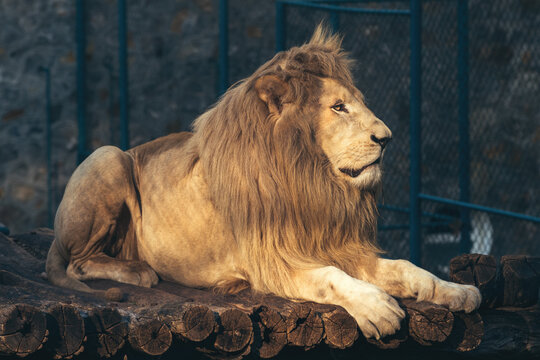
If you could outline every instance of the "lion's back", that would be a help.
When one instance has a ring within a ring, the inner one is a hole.
[[[182,150],[194,134],[190,132],[180,132],[178,133],[173,133],[142,144],[127,151],[134,158],[135,162],[138,166],[143,167],[151,160],[157,158],[162,154],[176,150]]]

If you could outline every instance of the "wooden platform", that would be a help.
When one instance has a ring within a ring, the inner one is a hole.
[[[408,315],[397,335],[377,341],[363,339],[353,318],[341,307],[309,303],[296,303],[278,297],[256,295],[246,292],[233,296],[225,296],[162,281],[156,288],[149,289],[106,281],[91,281],[89,285],[97,289],[116,287],[120,291],[109,290],[109,300],[52,286],[45,280],[44,261],[53,235],[51,230],[39,229],[30,233],[8,237],[0,235],[0,357],[47,359],[73,358],[82,359],[110,358],[119,359],[265,358],[324,359],[409,359],[430,358],[445,359],[466,358],[507,359],[540,358],[540,309],[538,305],[539,263],[537,258],[519,257],[504,257],[500,263],[490,257],[468,255],[452,260],[452,279],[479,286],[484,296],[484,308],[472,314],[452,313],[440,306],[408,300],[400,302]]]

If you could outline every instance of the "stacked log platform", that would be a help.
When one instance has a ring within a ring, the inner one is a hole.
[[[452,260],[450,267],[452,281],[478,286],[483,295],[482,309],[470,314],[455,312],[434,304],[407,299],[399,300],[407,315],[398,334],[377,340],[364,338],[353,318],[342,307],[308,302],[293,302],[282,298],[245,291],[235,295],[221,295],[208,290],[195,289],[163,281],[151,289],[104,280],[88,281],[92,289],[107,290],[106,296],[96,296],[53,286],[47,282],[44,267],[46,253],[54,235],[50,229],[38,229],[29,233],[8,237],[0,235],[0,358],[57,359],[195,359],[202,358],[225,359],[257,358],[300,359],[413,359],[437,357],[441,359],[540,359],[540,308],[538,304],[538,288],[540,284],[540,259],[523,256],[507,256],[500,259],[482,255],[463,255]]]

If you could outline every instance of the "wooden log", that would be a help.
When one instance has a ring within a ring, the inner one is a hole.
[[[234,309],[226,309],[219,313],[219,317],[218,321],[219,329],[214,344],[215,349],[225,353],[236,353],[241,352],[245,353],[249,352],[248,346],[251,342],[253,338],[253,325],[251,320],[246,313],[238,309],[232,308]]]
[[[324,330],[323,323],[321,318],[310,304],[306,303],[298,303],[291,306],[281,314],[284,316],[286,324],[288,343],[295,346],[304,347],[305,349],[309,349],[320,343],[323,337]]]
[[[527,262],[531,268],[535,273],[537,277],[540,277],[540,257],[527,257]]]
[[[130,344],[133,349],[146,355],[155,356],[163,355],[171,347],[172,341],[172,334],[168,326],[158,319],[154,318],[150,319],[146,318],[142,318],[138,319],[132,319],[129,325],[129,332],[128,339]]]
[[[44,261],[36,258],[19,246],[11,239],[0,233],[0,252],[0,270],[5,270],[12,273],[29,278],[38,275],[44,271]]]
[[[0,285],[11,286],[23,285],[26,281],[24,278],[18,275],[5,270],[0,270]]]
[[[448,338],[452,330],[454,322],[454,315],[447,309],[438,305],[426,302],[419,302],[409,299],[404,299],[403,303],[409,318],[409,336],[419,344],[428,346],[437,343],[442,343]]]
[[[484,326],[482,318],[478,312],[474,312],[469,314],[459,312],[454,314],[454,324],[452,332],[447,341],[447,344],[453,349],[455,349],[461,352],[466,352],[474,350],[481,344],[484,333]]]
[[[253,313],[253,318],[256,325],[254,335],[254,342],[253,353],[261,358],[271,358],[277,355],[287,344],[287,326],[283,317],[279,312],[267,306],[259,306]]]
[[[483,309],[478,313],[468,314],[454,313],[452,331],[444,342],[437,341],[446,336],[447,318],[443,316],[439,320],[427,310],[421,312],[414,303],[403,302],[408,313],[417,312],[402,328],[406,337],[409,330],[415,344],[404,344],[393,351],[382,351],[367,345],[360,335],[353,346],[340,351],[332,348],[346,347],[347,341],[339,342],[339,335],[332,335],[332,322],[338,325],[335,334],[340,334],[340,321],[329,321],[334,311],[348,321],[337,306],[305,303],[312,313],[300,317],[290,309],[301,305],[281,298],[243,294],[235,296],[224,296],[208,291],[187,288],[177,284],[148,289],[103,280],[102,290],[118,285],[127,295],[128,302],[113,304],[120,312],[139,323],[144,319],[154,319],[161,325],[171,325],[171,334],[184,341],[172,342],[165,358],[188,350],[199,356],[203,352],[221,357],[240,357],[251,351],[250,356],[268,357],[289,354],[291,350],[297,354],[306,354],[304,358],[324,357],[323,352],[331,348],[337,358],[348,352],[356,357],[359,353],[371,349],[392,358],[405,357],[412,348],[423,356],[454,356],[453,350],[470,352],[460,357],[539,359],[540,355],[540,307]],[[33,353],[32,358],[72,357],[84,347],[86,351],[79,356],[89,358],[105,357],[114,351],[96,348],[92,349],[92,337],[96,334],[89,331],[93,315],[104,307],[111,307],[104,299],[55,287],[43,281],[39,276],[43,269],[43,261],[30,254],[9,238],[0,237],[0,304],[22,303],[33,306],[43,313],[51,313],[51,304],[58,301],[72,303],[63,306],[73,310],[81,317],[86,326],[83,333],[88,336],[87,343],[81,334],[73,336],[76,322],[62,321],[69,331],[59,330],[58,321],[51,315],[45,315],[50,333],[43,349]],[[513,277],[519,279],[511,284],[536,282],[540,269],[540,259],[528,257],[505,257],[503,263],[508,262],[506,278],[501,265],[496,272],[490,257],[474,256],[456,269],[466,269],[475,285],[482,289],[493,285],[494,273],[500,290]],[[224,336],[225,327],[218,328],[216,318],[222,325],[222,314],[233,309],[251,318],[252,339],[236,347],[237,351],[226,351],[225,346],[215,346],[218,335]],[[148,357],[125,346],[112,356],[119,359],[128,352],[130,358]],[[15,346],[7,349],[3,341],[0,356],[24,356],[23,351],[14,353]],[[58,334],[67,338],[63,347],[67,349],[67,343],[75,344],[60,354],[54,349],[62,339]],[[378,342],[367,341],[387,350],[389,341],[386,337]],[[167,312],[173,319],[184,322],[178,329],[166,317]],[[322,326],[305,327],[305,318],[311,318],[307,323],[317,323],[317,318]],[[187,309],[199,307],[203,310],[188,315]],[[289,338],[294,340],[295,330],[299,340],[283,345]],[[461,270],[453,272],[466,279]],[[71,341],[72,337],[80,339],[77,352],[77,341]],[[524,267],[527,276],[523,276],[520,267]],[[328,345],[317,346],[323,339]],[[341,332],[348,336],[350,328]],[[312,352],[304,353],[308,348],[315,348]],[[401,337],[395,347],[403,342]],[[196,313],[201,314],[198,322]],[[441,314],[448,314],[445,308]],[[468,265],[475,269],[467,270]],[[481,342],[483,324],[484,334]]]
[[[77,355],[81,354],[84,350],[83,342],[86,342],[84,321],[78,309],[69,305],[62,304],[55,306],[48,311],[48,327],[50,331],[50,340],[47,344],[48,350],[52,352],[55,359],[65,358],[70,359]]]
[[[396,349],[403,343],[408,340],[409,334],[408,317],[402,323],[400,329],[394,334],[380,339],[376,339],[370,338],[371,339],[366,339],[368,343],[374,345],[378,348],[383,350]]]
[[[44,260],[46,258],[51,244],[54,239],[54,230],[47,228],[37,228],[27,233],[17,234],[10,236],[14,242],[33,256],[38,259]]]
[[[125,341],[128,331],[128,323],[122,317],[116,309],[106,308],[96,308],[91,312],[85,322],[85,331],[87,335],[87,349],[98,357],[103,358],[108,358],[114,355],[125,345]]]
[[[485,309],[480,311],[484,324],[485,334],[480,345],[473,353],[479,358],[486,359],[540,359],[540,306],[536,305],[535,307],[526,309],[513,307],[493,309]]]
[[[501,268],[503,287],[503,293],[502,306],[508,306],[525,307],[533,305],[538,302],[538,295],[540,283],[540,278],[535,271],[533,266],[538,263],[538,258],[531,258],[530,261],[528,256],[509,255],[501,257]],[[529,265],[529,261],[534,265]]]
[[[343,309],[335,309],[334,311],[322,314],[322,318],[324,326],[325,336],[325,343],[333,348],[344,349],[352,346],[359,336],[358,327],[355,319]]]
[[[172,333],[180,338],[195,342],[201,342],[205,340],[214,332],[217,327],[217,325],[214,314],[207,306],[201,305],[197,305],[193,306],[189,306],[181,312],[180,316],[176,317],[169,321],[169,325]]]
[[[22,357],[32,354],[41,349],[48,339],[49,333],[47,329],[45,314],[33,306],[21,304],[15,305],[2,305],[0,308],[0,353]]]
[[[499,305],[501,301],[502,289],[499,285],[498,278],[497,262],[494,256],[475,254],[465,254],[451,259],[450,264],[450,280],[457,283],[477,286],[482,294],[482,307],[495,307]]]

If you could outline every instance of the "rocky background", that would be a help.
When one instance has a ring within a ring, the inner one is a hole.
[[[0,0],[0,220],[14,233],[48,225],[45,144],[45,82],[40,67],[50,67],[52,83],[52,108],[53,206],[57,206],[70,175],[77,165],[75,2],[71,0]],[[538,196],[540,177],[540,49],[540,0],[498,0],[491,2],[470,0],[470,82],[471,194],[473,202],[536,216],[540,215]],[[217,99],[218,0],[164,1],[130,0],[128,6],[128,34],[131,146],[137,145],[171,132],[188,130],[191,122]],[[394,140],[387,153],[384,204],[407,207],[409,167],[408,18],[342,14],[339,26],[345,37],[344,46],[357,61],[355,73],[358,87],[364,91],[369,106],[394,131]],[[458,199],[457,50],[456,6],[454,1],[425,3],[424,8],[423,41],[423,192]],[[87,61],[87,149],[91,151],[102,145],[119,143],[117,2],[113,0],[86,1]],[[231,84],[248,75],[274,54],[275,11],[274,1],[230,0],[230,19],[229,78]],[[479,241],[485,243],[486,251],[499,255],[513,253],[540,254],[539,225],[488,215],[492,229],[480,228]],[[397,225],[398,230],[381,231],[381,243],[392,256],[408,257],[408,232],[398,227],[409,222],[406,214],[381,210],[383,226]],[[307,41],[316,23],[326,16],[323,12],[292,8],[287,13],[287,47]],[[438,204],[425,203],[425,212],[446,212]],[[404,8],[403,2],[365,6]]]

